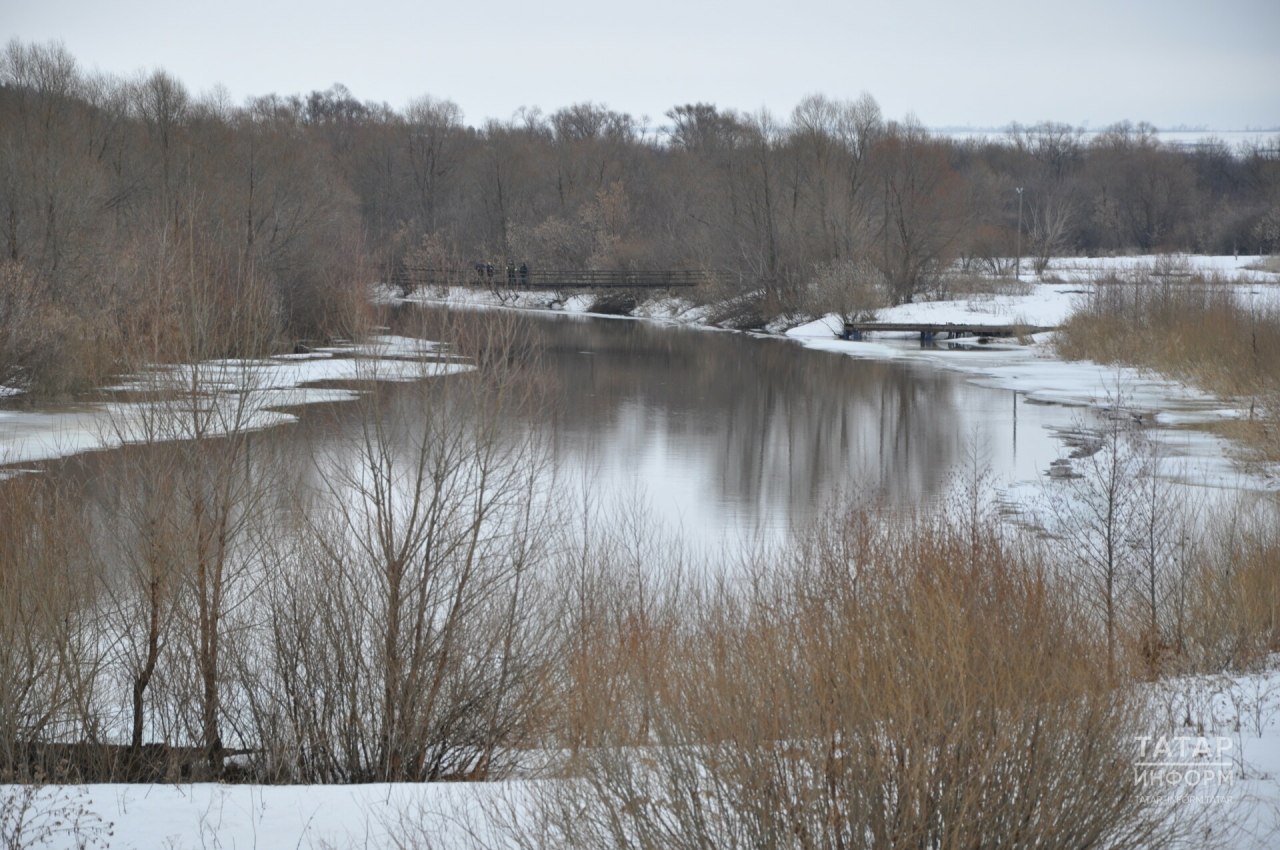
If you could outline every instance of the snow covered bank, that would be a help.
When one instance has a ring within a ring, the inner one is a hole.
[[[1191,845],[1256,850],[1280,846],[1280,670],[1273,668],[1249,674],[1186,677],[1162,680],[1149,686],[1158,722],[1150,741],[1134,742],[1140,762],[1160,765],[1148,776],[1152,794],[1183,794],[1202,818],[1203,833]]]
[[[983,344],[971,338],[922,345],[915,333],[885,333],[863,342],[838,339],[842,324],[838,317],[829,316],[788,329],[787,335],[810,348],[864,358],[914,361],[964,373],[976,384],[1015,391],[1031,402],[1076,407],[1113,407],[1118,397],[1125,408],[1142,414],[1161,427],[1159,434],[1177,465],[1176,477],[1187,483],[1235,489],[1276,489],[1280,484],[1275,475],[1242,474],[1230,460],[1234,450],[1229,442],[1200,427],[1240,416],[1245,412],[1194,388],[1149,372],[1088,361],[1064,361],[1054,352],[1051,333],[1037,334],[1027,346],[1008,340]],[[1167,258],[1141,257],[1112,259],[1075,259],[1056,262],[1045,276],[1066,282],[1036,282],[1027,293],[907,304],[879,311],[878,320],[887,323],[1021,324],[1051,327],[1059,325],[1075,311],[1078,299],[1089,291],[1083,281],[1107,271],[1135,275],[1169,262]],[[1258,261],[1253,257],[1183,257],[1187,267],[1197,271],[1217,271],[1234,276],[1243,294],[1280,303],[1280,274],[1242,269]]]
[[[1126,408],[1137,411],[1156,424],[1170,457],[1165,474],[1185,483],[1228,489],[1267,490],[1280,488],[1276,476],[1244,475],[1232,461],[1232,444],[1203,427],[1242,415],[1241,411],[1206,393],[1151,373],[1082,361],[1064,361],[1054,353],[1051,334],[1038,334],[1028,346],[1005,340],[982,345],[970,337],[922,347],[915,333],[884,333],[862,342],[841,340],[842,320],[832,315],[785,329],[786,336],[809,348],[861,358],[900,360],[964,373],[976,385],[1013,391],[1030,403],[1064,406],[1060,421],[1047,426],[1065,432],[1078,427],[1076,407],[1110,407],[1119,392]],[[1137,275],[1160,271],[1219,273],[1232,279],[1245,295],[1280,302],[1280,273],[1256,270],[1263,257],[1147,256],[1111,258],[1068,258],[1053,261],[1042,280],[1027,283],[1024,294],[979,294],[951,300],[923,301],[880,310],[877,320],[888,323],[1022,324],[1047,327],[1058,326],[1074,312],[1081,297],[1090,293],[1088,282],[1100,274]],[[535,292],[500,293],[468,288],[416,292],[407,299],[387,299],[465,307],[543,310],[588,315],[594,295]],[[695,305],[677,295],[642,303],[631,318],[706,328],[714,308]]]
[[[265,850],[400,850],[413,847],[464,847],[473,834],[495,847],[506,846],[487,821],[486,810],[500,809],[521,797],[520,784],[447,783],[293,786],[224,785],[203,783],[167,785],[104,784],[84,786],[46,786],[34,792],[29,811],[36,818],[17,835],[0,832],[6,847],[45,847],[49,850],[107,848],[114,850],[209,850],[216,848],[261,848]],[[4,812],[4,800],[21,799],[24,788],[0,785],[0,813]],[[51,813],[63,823],[49,835],[43,827]],[[70,828],[72,813],[78,814],[79,829]],[[4,814],[0,814],[0,826],[9,827]]]
[[[53,849],[108,847],[124,850],[223,848],[309,848],[313,850],[400,850],[407,847],[486,847],[494,850],[515,845],[495,820],[514,816],[527,821],[534,781],[520,780],[503,783],[374,784],[341,786],[273,786],[212,784],[49,786],[38,790],[32,808],[55,814],[80,811],[81,834],[57,833],[43,846]],[[1169,679],[1147,686],[1153,723],[1147,740],[1134,739],[1132,752],[1118,754],[1134,763],[1134,771],[1152,771],[1146,786],[1152,795],[1181,795],[1200,819],[1200,829],[1188,846],[1259,850],[1280,845],[1280,671],[1275,668],[1254,673]],[[0,801],[23,790],[0,785]],[[23,837],[30,839],[38,831],[33,825]]]
[[[310,353],[282,355],[261,360],[229,360],[190,365],[161,367],[139,375],[127,376],[103,392],[162,393],[169,391],[193,392],[210,405],[200,413],[201,433],[208,437],[224,433],[232,422],[238,430],[259,430],[297,421],[288,408],[355,399],[357,390],[320,386],[324,384],[379,381],[411,381],[469,370],[471,366],[447,360],[435,342],[382,334],[357,345],[320,349]],[[104,401],[54,407],[44,410],[0,410],[0,465],[27,463],[114,447],[156,436],[156,415],[169,412],[164,403],[152,401]],[[171,417],[158,436],[164,439],[189,439],[194,417]]]

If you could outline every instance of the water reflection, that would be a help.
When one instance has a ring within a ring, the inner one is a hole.
[[[970,445],[977,444],[999,483],[1038,480],[1059,449],[1049,425],[1069,423],[1071,414],[1058,406],[1026,405],[1007,391],[978,387],[960,375],[919,364],[859,359],[811,350],[785,340],[621,320],[529,312],[517,319],[543,353],[548,373],[548,419],[558,480],[580,499],[584,489],[597,506],[641,497],[659,523],[700,545],[733,544],[756,536],[775,537],[808,518],[831,494],[853,488],[878,491],[889,503],[906,504],[932,499],[947,490]],[[290,408],[300,421],[255,436],[255,453],[270,452],[308,479],[316,474],[314,459],[345,450],[359,434],[360,410],[349,402]],[[393,419],[413,418],[422,397],[413,384],[378,383],[379,409]],[[412,306],[392,320],[397,332],[415,330],[430,339],[447,339],[450,325],[440,313]],[[63,460],[65,471],[91,479],[111,475],[112,464],[144,449],[134,447]]]
[[[967,444],[976,434],[998,472],[1035,474],[1033,468],[1018,471],[1011,452],[1012,407],[1010,393],[976,387],[950,372],[889,361],[862,360],[807,350],[789,341],[624,320],[532,313],[521,318],[542,349],[558,390],[552,413],[560,474],[568,479],[590,478],[597,494],[641,494],[664,521],[704,540],[761,533],[771,535],[807,518],[832,492],[855,487],[880,491],[889,502],[903,503],[933,498],[947,488],[948,471],[960,461]]]

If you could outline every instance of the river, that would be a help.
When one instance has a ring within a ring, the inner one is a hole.
[[[1039,403],[1020,392],[984,386],[979,378],[916,359],[876,360],[811,349],[791,340],[644,321],[537,311],[510,313],[541,354],[550,389],[544,423],[552,437],[556,479],[570,492],[587,493],[598,507],[641,506],[664,532],[706,548],[738,547],[745,541],[776,540],[812,517],[833,495],[850,490],[878,496],[891,505],[920,504],[943,497],[978,464],[989,471],[989,481],[1013,506],[1034,498],[1051,462],[1064,453],[1063,431],[1088,422],[1088,408]],[[37,448],[46,453],[77,455],[63,470],[88,479],[111,475],[112,451],[84,452],[102,430],[81,407],[69,412],[8,412],[0,423],[0,445],[20,456],[32,429],[43,436]],[[269,414],[275,437],[307,444],[354,431],[360,414],[347,400],[360,385],[349,380],[317,382],[308,390],[280,390],[266,406],[288,412]],[[392,315],[393,330],[438,339],[442,309],[406,305]],[[375,390],[392,398],[411,389],[408,383],[387,382]],[[64,463],[35,454],[23,467]]]

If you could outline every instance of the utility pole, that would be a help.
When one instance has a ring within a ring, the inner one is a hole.
[[[1014,190],[1017,192],[1019,201],[1018,224],[1016,243],[1015,278],[1020,280],[1020,246],[1022,222],[1023,192],[1023,187],[1018,187]]]

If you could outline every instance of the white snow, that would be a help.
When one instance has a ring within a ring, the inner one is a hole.
[[[1189,773],[1180,783],[1158,782],[1151,790],[1158,793],[1179,793],[1189,798],[1192,806],[1199,809],[1208,836],[1201,835],[1202,846],[1219,846],[1247,850],[1280,846],[1280,672],[1273,663],[1270,669],[1247,674],[1207,675],[1162,680],[1149,686],[1148,693],[1152,697],[1158,723],[1152,734],[1163,737],[1170,745],[1169,760],[1191,762],[1185,755],[1206,742],[1223,756],[1205,760],[1228,764],[1228,781],[1208,780],[1203,770],[1195,783]]]
[[[50,812],[71,804],[84,809],[80,839],[88,838],[82,846],[74,834],[57,834],[45,843],[16,843],[18,847],[37,846],[53,850],[106,847],[116,850],[208,850],[215,848],[261,848],[265,850],[396,850],[418,846],[460,847],[471,832],[487,832],[484,801],[491,798],[503,805],[519,797],[520,787],[494,783],[448,783],[288,786],[199,784],[167,785],[105,784],[82,786],[49,786],[41,790],[35,806]],[[20,790],[13,786],[0,786],[0,810],[4,797]],[[35,829],[23,838],[33,840]]]
[[[1083,280],[1105,273],[1123,274],[1144,271],[1170,270],[1176,273],[1182,265],[1188,267],[1193,271],[1264,283],[1280,283],[1280,273],[1263,271],[1253,268],[1267,262],[1268,257],[1256,255],[1220,255],[1164,254],[1087,258],[1060,258],[1052,260],[1046,272],[1046,277],[1059,277],[1065,280]]]
[[[41,846],[56,850],[110,846],[119,850],[196,850],[200,848],[297,848],[317,850],[399,850],[406,847],[469,847],[473,835],[491,850],[516,846],[496,822],[527,810],[536,783],[556,780],[517,780],[504,783],[383,784],[312,786],[219,785],[215,784],[49,786],[41,789],[35,805],[47,811],[72,804],[85,810],[83,834],[100,827],[99,840],[78,844],[73,835],[61,834]],[[1187,846],[1210,846],[1249,850],[1280,846],[1280,669],[1272,668],[1250,674],[1208,675],[1166,679],[1143,687],[1153,723],[1148,735],[1166,742],[1173,751],[1160,761],[1197,765],[1196,748],[1213,748],[1197,761],[1222,765],[1226,780],[1150,784],[1150,794],[1180,794],[1201,818],[1200,831]],[[1120,754],[1138,765],[1152,760],[1154,743],[1134,741],[1132,753]],[[0,785],[0,802],[19,789]]]
[[[201,416],[171,416],[173,403],[152,401],[87,403],[39,410],[0,410],[0,465],[32,462],[141,441],[149,435],[163,439],[186,439],[197,425],[205,436],[215,436],[231,428],[259,430],[297,421],[288,408],[355,399],[358,389],[314,386],[334,382],[411,381],[461,372],[473,368],[463,363],[420,359],[441,352],[436,342],[383,335],[354,347],[336,347],[306,355],[283,355],[261,360],[208,361],[202,364],[158,367],[144,374],[126,377],[105,391],[151,394],[182,390],[202,399]]]

